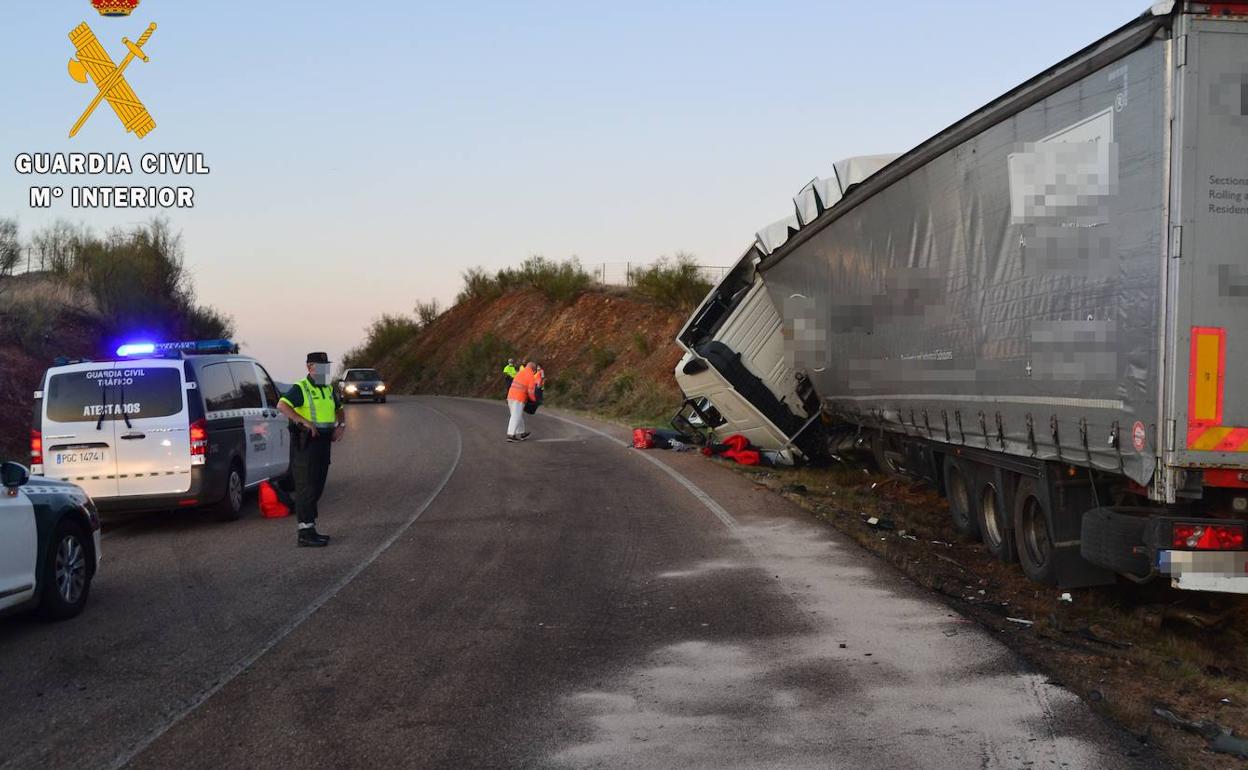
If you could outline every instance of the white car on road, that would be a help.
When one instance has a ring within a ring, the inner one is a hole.
[[[86,603],[92,581],[100,561],[100,523],[93,501],[81,488],[69,483],[37,478],[32,481],[28,469],[16,463],[3,463],[0,470],[0,614],[35,608],[46,618],[57,620],[73,617],[81,612]]]

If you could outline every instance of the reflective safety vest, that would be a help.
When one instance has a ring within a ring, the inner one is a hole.
[[[323,428],[333,428],[336,424],[336,406],[332,386],[318,386],[313,384],[306,378],[297,381],[303,395],[303,403],[295,409],[296,413],[311,422],[319,430]]]
[[[536,374],[527,367],[519,370],[512,382],[506,397],[510,400],[524,403],[535,400]]]
[[[513,365],[509,364],[504,366],[502,371],[505,376],[509,378],[514,378],[518,372],[518,369]]]

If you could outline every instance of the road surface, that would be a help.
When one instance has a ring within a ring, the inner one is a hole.
[[[149,517],[106,533],[103,566],[84,615],[52,626],[24,616],[0,620],[0,767],[256,767],[953,768],[986,767],[1125,768],[1162,766],[1131,738],[1095,717],[1079,700],[1036,673],[983,631],[795,507],[699,456],[627,449],[624,429],[544,413],[533,419],[528,443],[505,442],[506,409],[501,403],[424,397],[350,407],[350,432],[335,451],[320,527],[334,538],[327,549],[296,549],[293,519],[262,520],[251,502],[244,520],[225,524],[188,510]]]

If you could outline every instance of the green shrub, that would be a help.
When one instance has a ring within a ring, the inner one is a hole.
[[[418,301],[415,307],[415,314],[418,322],[421,328],[427,328],[443,313],[439,301],[435,299],[427,302]]]
[[[365,342],[343,354],[343,368],[376,366],[378,361],[413,338],[419,330],[419,325],[415,320],[407,317],[389,314],[384,314],[379,318],[375,319],[366,331]]]
[[[454,375],[455,385],[461,388],[469,390],[497,381],[501,386],[504,382],[501,378],[501,368],[513,347],[510,343],[491,332],[487,332],[481,337],[472,341],[461,350],[458,359],[458,366]]]
[[[678,254],[673,262],[663,257],[651,266],[635,270],[632,274],[632,288],[639,294],[666,306],[681,309],[691,309],[704,299],[711,288],[711,283],[702,276],[692,257],[686,254]]]
[[[574,257],[562,262],[553,261],[541,256],[531,256],[517,268],[503,268],[492,274],[479,267],[471,268],[462,274],[464,285],[456,299],[456,304],[475,299],[493,299],[515,290],[523,288],[535,288],[551,299],[560,302],[570,300],[593,285],[592,278],[581,266],[579,260]]]
[[[636,349],[643,355],[649,355],[653,349],[649,339],[643,333],[635,331],[633,334],[633,342]]]
[[[618,357],[616,353],[609,348],[601,347],[597,345],[591,345],[588,350],[588,358],[595,374],[599,373],[611,366]]]

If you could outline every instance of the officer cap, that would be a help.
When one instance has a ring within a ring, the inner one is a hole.
[[[307,354],[306,363],[313,364],[329,364],[329,359],[327,353],[323,352],[311,352]]]

